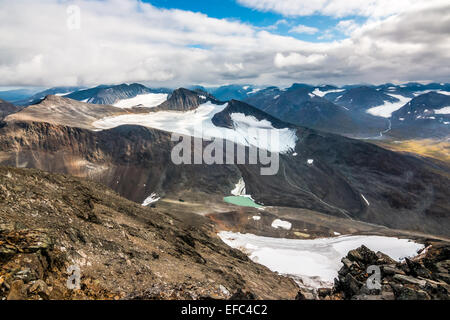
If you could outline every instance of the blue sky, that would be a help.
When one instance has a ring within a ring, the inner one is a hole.
[[[293,37],[301,40],[315,42],[324,42],[345,39],[347,36],[339,30],[335,29],[336,25],[342,20],[354,20],[357,24],[362,24],[367,20],[365,17],[350,15],[340,19],[323,15],[316,15],[288,17],[281,14],[272,12],[264,12],[246,7],[241,5],[235,0],[192,0],[188,1],[184,0],[142,0],[159,8],[172,9],[177,9],[203,13],[213,18],[235,20],[250,24],[257,27],[263,28],[267,28],[273,33]],[[306,26],[318,29],[314,34],[289,32],[298,25]]]

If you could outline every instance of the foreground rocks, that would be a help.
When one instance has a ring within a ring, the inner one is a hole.
[[[326,299],[378,300],[450,300],[450,280],[449,276],[450,266],[450,244],[435,242],[428,245],[415,259],[406,259],[401,263],[396,262],[386,255],[380,252],[375,253],[364,246],[349,252],[347,256],[342,259],[343,266],[339,272],[333,288],[330,292],[325,289],[319,289],[318,293],[321,298]],[[375,288],[377,283],[373,274],[373,270],[380,270],[379,288]]]
[[[147,208],[123,198],[102,185],[70,177],[45,173],[41,171],[0,167],[0,299],[226,299],[294,299],[298,291],[298,287],[293,280],[276,274],[264,267],[253,262],[244,254],[227,246],[216,236],[215,231],[208,219],[189,212],[177,213],[161,213],[157,208]],[[79,278],[76,271],[79,267]]]

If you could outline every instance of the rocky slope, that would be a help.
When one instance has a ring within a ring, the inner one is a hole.
[[[297,285],[290,279],[276,275],[264,267],[253,263],[243,254],[226,246],[215,234],[207,219],[185,210],[182,214],[161,213],[156,208],[146,208],[125,199],[99,184],[70,177],[50,174],[35,170],[0,167],[0,299],[119,299],[137,298],[154,299],[203,299],[212,298],[225,299],[242,297],[261,299],[293,299],[298,291]],[[73,266],[81,268],[80,289],[71,290],[67,286],[67,281],[72,274]]]
[[[96,120],[109,116],[117,115],[132,112],[131,110],[126,110],[107,105],[98,105],[76,101],[68,98],[51,95],[48,95],[40,103],[28,107],[24,109],[19,113],[12,114],[5,121],[43,121],[55,124],[65,124],[71,126],[82,128],[92,128],[91,123]]]

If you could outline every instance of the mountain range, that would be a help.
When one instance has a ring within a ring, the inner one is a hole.
[[[275,299],[347,298],[364,295],[360,288],[367,272],[351,263],[376,264],[395,270],[388,278],[393,287],[383,297],[402,298],[406,291],[415,296],[447,297],[448,269],[445,264],[450,233],[450,162],[410,152],[388,150],[392,146],[425,138],[443,143],[448,139],[450,95],[445,84],[420,85],[416,84],[373,86],[314,86],[297,83],[288,88],[242,86],[236,85],[213,88],[152,89],[140,84],[103,85],[92,88],[56,88],[35,95],[31,105],[22,105],[0,101],[0,277],[5,278],[9,289],[0,288],[0,297],[58,299],[63,297],[106,299]],[[420,260],[424,267],[397,261],[380,252],[372,252],[361,244],[380,243],[389,251],[423,248]],[[65,287],[65,271],[72,262],[83,267],[83,289],[74,293]],[[299,249],[307,272],[303,273],[288,267]],[[335,269],[337,279],[334,285],[319,276],[321,267]],[[24,281],[18,272],[6,277],[6,271],[26,264],[32,275]],[[113,275],[108,281],[94,281],[107,273]],[[438,289],[420,286],[423,281]],[[437,276],[431,277],[428,270],[436,270]],[[415,283],[404,290],[402,283]],[[420,276],[417,270],[429,273]],[[241,238],[251,239],[241,244]]]

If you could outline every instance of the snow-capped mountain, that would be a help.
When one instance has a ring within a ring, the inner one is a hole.
[[[327,94],[342,90],[335,87],[314,87],[302,84],[295,84],[289,88],[282,90],[276,87],[270,87],[256,93],[244,101],[284,121],[298,125],[330,132],[351,135],[373,135],[380,131],[385,129],[387,125],[384,120],[375,118],[368,114],[356,114],[346,107],[337,105],[323,97]]]
[[[101,104],[116,105],[120,107],[128,108],[133,106],[142,105],[146,107],[152,107],[163,102],[166,97],[163,95],[171,92],[167,89],[152,89],[140,84],[134,83],[132,84],[125,84],[110,86],[103,85],[92,88],[77,91],[66,95],[67,98],[95,104]]]
[[[296,138],[295,131],[292,126],[277,119],[247,104],[234,100],[227,102],[220,102],[212,97],[182,88],[174,91],[167,101],[155,108],[149,113],[130,114],[104,118],[93,123],[94,128],[103,130],[125,125],[137,125],[194,137],[206,139],[213,137],[229,140],[241,145],[259,147],[274,152],[287,152],[295,147]],[[259,138],[262,130],[266,135],[277,134],[281,143],[276,142],[272,144]]]
[[[335,98],[334,102],[338,105],[350,109],[348,110],[356,111],[367,110],[373,107],[379,106],[388,103],[394,103],[399,102],[399,99],[393,96],[386,94],[375,89],[367,86],[363,86],[361,87],[353,88],[346,91],[341,95]]]
[[[394,120],[406,122],[414,122],[424,120],[436,120],[440,122],[444,122],[450,120],[450,95],[441,94],[436,92],[430,92],[416,97],[406,104],[400,109],[393,113],[392,118]]]

